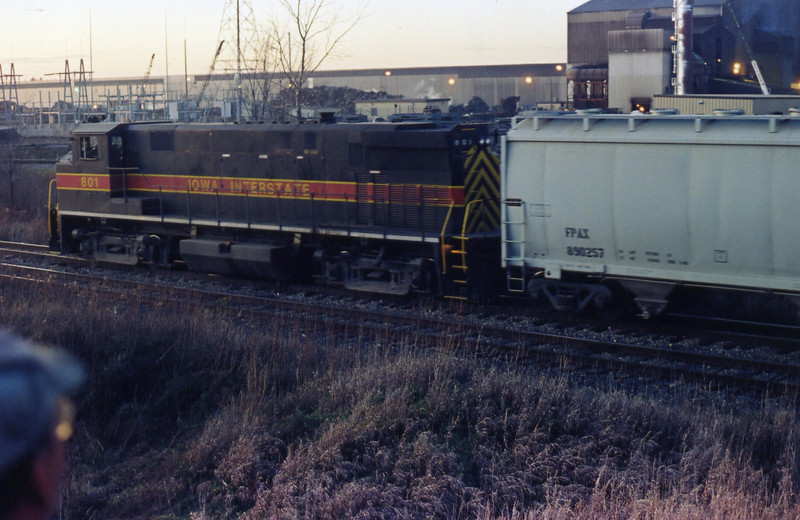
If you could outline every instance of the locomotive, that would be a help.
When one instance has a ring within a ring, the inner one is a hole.
[[[498,138],[486,124],[440,126],[433,123],[336,123],[330,119],[316,123],[256,124],[93,123],[78,126],[71,135],[71,157],[56,166],[56,189],[51,191],[51,248],[66,253],[83,252],[100,261],[132,265],[140,263],[163,266],[184,262],[190,270],[281,280],[296,278],[312,279],[321,284],[339,284],[351,290],[397,295],[419,292],[458,298],[484,298],[494,293],[502,275],[498,261],[500,245],[499,163],[494,152]]]

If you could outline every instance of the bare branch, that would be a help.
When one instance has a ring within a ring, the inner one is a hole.
[[[333,55],[344,39],[360,21],[363,7],[359,8],[354,14],[351,22],[344,29],[339,28],[339,16],[341,12],[337,10],[335,1],[330,0],[279,0],[279,3],[289,17],[293,31],[286,33],[285,28],[273,22],[273,37],[276,43],[277,60],[281,66],[283,75],[286,79],[294,98],[294,104],[298,119],[301,117],[301,90],[312,74],[317,71],[324,61]]]

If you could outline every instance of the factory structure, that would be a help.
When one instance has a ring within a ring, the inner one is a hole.
[[[43,125],[68,123],[107,114],[117,121],[135,121],[161,118],[191,121],[208,120],[208,110],[212,107],[217,120],[233,120],[236,116],[238,100],[235,91],[233,73],[207,75],[158,77],[91,80],[80,75],[62,75],[59,80],[18,82],[14,87],[14,104],[30,108],[18,116],[28,125]],[[506,98],[517,97],[520,105],[547,103],[560,108],[566,105],[566,79],[564,75],[565,63],[482,66],[463,66],[317,71],[308,81],[306,88],[343,87],[375,94],[357,104],[357,111],[370,118],[387,116],[391,114],[422,113],[426,107],[446,111],[449,105],[466,105],[474,96],[483,99],[490,107],[498,105]],[[258,82],[269,76],[279,90],[282,78],[280,73],[259,74]],[[309,107],[307,117],[314,117],[316,107]],[[325,110],[337,110],[341,107],[318,107]]]
[[[665,108],[708,110],[712,107],[731,108],[733,98],[751,99],[764,95],[793,96],[800,88],[800,13],[795,0],[592,0],[568,12],[568,97],[572,107],[624,112]],[[796,107],[799,100],[789,97],[784,102]],[[669,99],[675,95],[690,96],[692,100]],[[759,107],[758,103],[746,102],[748,106]],[[724,96],[717,105],[715,96]]]
[[[525,109],[595,109],[621,113],[675,108],[682,113],[709,113],[716,109],[741,109],[748,113],[782,113],[800,104],[800,13],[794,0],[591,0],[567,13],[567,62],[559,63],[316,71],[307,82],[306,88],[345,87],[373,94],[354,104],[357,114],[370,119],[431,111],[445,112],[450,105],[465,105],[477,97],[491,107],[499,106],[511,97]],[[246,121],[245,108],[234,84],[237,74],[215,73],[213,65],[205,75],[152,76],[152,58],[145,74],[139,78],[93,79],[93,73],[80,64],[65,63],[64,71],[36,81],[22,81],[12,65],[0,69],[0,121],[34,129],[74,126],[76,122],[92,120],[134,121],[164,119],[188,121]],[[281,90],[281,73],[243,74],[247,82],[273,81],[273,93]],[[273,107],[266,103],[257,120],[274,120]],[[307,107],[302,115],[313,118],[316,110],[341,110],[333,107]]]

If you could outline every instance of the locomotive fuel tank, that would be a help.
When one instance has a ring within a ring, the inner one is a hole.
[[[784,116],[755,116],[613,115],[579,114],[518,119],[502,144],[502,262],[511,291],[528,294],[535,303],[567,310],[609,306],[621,292],[631,293],[645,317],[662,311],[673,288],[683,284],[764,291],[793,295],[800,295],[800,170],[800,118]]]

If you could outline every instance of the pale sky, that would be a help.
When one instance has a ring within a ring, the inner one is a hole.
[[[77,71],[82,57],[87,71],[93,68],[95,78],[118,77],[142,77],[154,52],[153,76],[163,76],[168,68],[164,55],[168,55],[170,75],[181,75],[184,68],[184,39],[187,45],[188,73],[207,73],[217,46],[226,0],[114,0],[0,0],[0,61],[5,75],[13,62],[22,82],[62,71],[68,58],[71,71]],[[587,0],[333,0],[342,19],[351,19],[360,4],[367,2],[360,21],[338,48],[339,55],[324,61],[323,70],[428,66],[507,64],[561,62],[566,60],[566,13]],[[259,22],[265,25],[282,14],[275,0],[249,0]]]

